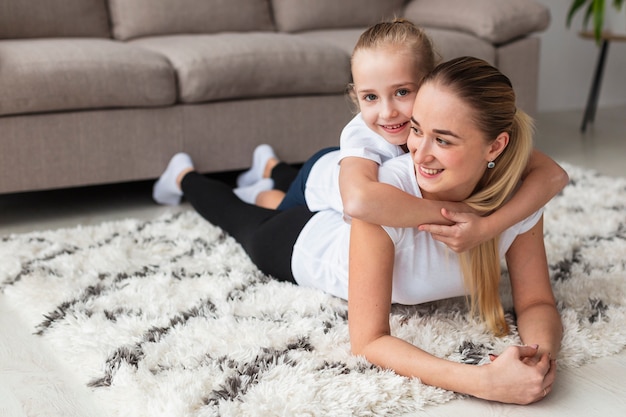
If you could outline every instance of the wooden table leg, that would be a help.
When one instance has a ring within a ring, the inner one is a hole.
[[[586,131],[587,122],[593,122],[595,117],[599,95],[600,88],[607,54],[608,52],[609,41],[605,39],[602,43],[601,50],[598,59],[591,88],[588,98],[581,128],[582,133]]]

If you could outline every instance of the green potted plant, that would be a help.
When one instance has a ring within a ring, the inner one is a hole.
[[[574,15],[576,15],[579,10],[586,7],[583,23],[583,28],[587,29],[590,19],[593,19],[593,31],[594,37],[597,43],[600,43],[602,33],[604,29],[605,21],[605,7],[611,0],[573,0],[567,16],[567,27],[569,28]],[[621,10],[624,0],[612,0],[612,4],[616,12]]]

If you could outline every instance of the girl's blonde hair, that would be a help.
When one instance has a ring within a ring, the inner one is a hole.
[[[400,18],[396,18],[393,20],[376,24],[370,27],[364,32],[360,36],[353,50],[351,58],[351,65],[354,65],[354,57],[359,51],[390,47],[406,50],[409,56],[414,58],[413,64],[415,72],[415,79],[419,83],[426,74],[433,70],[437,62],[437,57],[430,39],[423,30],[408,20]],[[347,91],[354,104],[358,107],[358,102],[354,94],[353,84],[351,82],[348,86]]]
[[[500,155],[496,158],[494,167],[486,170],[470,197],[465,200],[468,205],[482,214],[487,214],[499,208],[508,200],[519,184],[533,148],[533,139],[534,127],[532,119],[515,105],[515,94],[509,79],[494,67],[482,60],[470,57],[461,57],[439,65],[424,79],[424,83],[435,83],[449,88],[459,98],[473,109],[474,121],[488,143],[493,142],[502,132],[509,133],[509,142]],[[470,293],[471,313],[479,315],[496,335],[503,335],[509,332],[499,294],[499,285],[501,277],[500,260],[497,237],[480,245],[460,255],[461,266],[466,284]]]

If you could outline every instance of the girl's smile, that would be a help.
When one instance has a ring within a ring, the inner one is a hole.
[[[406,130],[408,130],[409,127],[409,122],[407,121],[402,123],[394,125],[380,125],[380,128],[384,130],[390,134],[397,134]],[[408,136],[408,131],[406,132]]]

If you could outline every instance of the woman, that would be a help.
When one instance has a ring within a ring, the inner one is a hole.
[[[490,400],[523,404],[538,401],[550,392],[556,375],[555,358],[559,350],[562,331],[550,285],[543,241],[541,212],[537,212],[504,231],[499,237],[459,255],[450,251],[428,233],[417,229],[380,226],[354,219],[351,225],[345,224],[340,213],[330,210],[312,213],[302,206],[278,212],[242,203],[228,186],[193,172],[193,168],[180,165],[175,156],[160,180],[180,188],[197,211],[212,223],[221,227],[237,239],[262,271],[279,279],[315,287],[348,300],[350,337],[353,354],[364,356],[373,363],[407,376],[417,377],[428,384]],[[509,199],[518,185],[532,148],[532,127],[529,118],[515,107],[515,96],[509,80],[496,69],[480,59],[465,57],[442,64],[426,77],[417,94],[411,120],[412,130],[408,143],[409,153],[386,162],[379,170],[379,179],[421,198],[433,200],[462,201],[484,215],[497,209]],[[390,334],[389,316],[391,303],[413,304],[469,294],[473,311],[499,336],[508,332],[498,294],[500,258],[505,256],[508,265],[518,329],[526,346],[511,346],[490,364],[478,367],[437,358]],[[214,199],[206,200],[205,194],[210,193]]]

